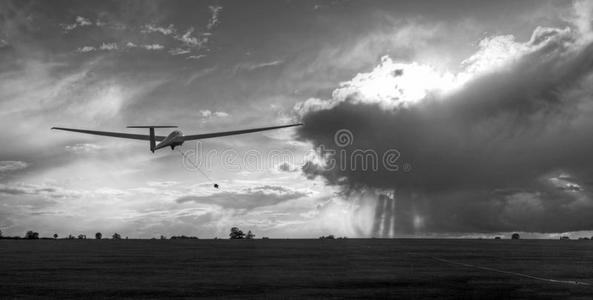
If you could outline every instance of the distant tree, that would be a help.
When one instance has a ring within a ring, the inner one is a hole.
[[[238,227],[232,227],[231,230],[230,235],[229,233],[230,239],[243,239],[245,235]]]
[[[25,237],[27,239],[39,239],[39,233],[32,231],[27,231]]]
[[[511,237],[511,239],[520,239],[520,235],[517,233],[513,233]]]
[[[95,235],[95,238],[98,240],[102,239],[102,233],[101,232],[97,232]]]
[[[255,234],[254,234],[249,230],[246,236],[244,237],[247,239],[253,239],[255,238]]]
[[[79,234],[77,238],[80,239],[86,239],[86,235],[82,234]]]
[[[262,239],[267,240],[270,238],[268,237],[262,237]]]
[[[0,229],[0,238],[2,238],[2,231]]]
[[[112,235],[112,239],[117,240],[121,240],[121,235],[117,233],[115,233]]]
[[[58,234],[56,233],[54,233],[53,238],[56,239],[58,238]]]
[[[502,238],[499,236],[494,237],[495,240],[499,240]]]
[[[335,236],[333,235],[329,235],[327,236],[322,236],[318,238],[321,239],[331,239],[331,240],[335,239]]]
[[[160,238],[160,240],[166,240],[166,237],[163,235],[161,235]]]
[[[68,237],[68,239],[75,239],[75,237],[71,234],[69,234]]]

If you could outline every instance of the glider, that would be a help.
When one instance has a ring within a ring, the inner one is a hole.
[[[170,146],[173,151],[176,146],[182,145],[185,141],[227,136],[257,132],[304,125],[301,123],[293,124],[258,128],[221,132],[189,135],[185,135],[179,130],[175,130],[166,136],[155,135],[155,128],[177,128],[177,126],[127,126],[127,128],[149,128],[149,135],[136,134],[116,132],[112,132],[88,130],[58,127],[52,127],[51,129],[68,131],[89,134],[114,137],[150,141],[150,149],[153,153],[157,150]]]

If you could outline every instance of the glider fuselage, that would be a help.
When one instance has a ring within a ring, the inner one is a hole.
[[[158,150],[166,147],[170,147],[173,151],[176,146],[180,146],[184,143],[183,134],[180,130],[174,130],[163,140],[156,145],[154,149],[154,150]]]

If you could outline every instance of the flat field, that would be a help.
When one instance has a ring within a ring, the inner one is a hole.
[[[525,240],[393,239],[299,240],[0,240],[0,298],[194,298],[198,297],[221,298],[390,298],[413,299],[593,299],[593,241]]]

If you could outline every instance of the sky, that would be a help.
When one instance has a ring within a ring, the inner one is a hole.
[[[331,1],[0,1],[0,228],[4,235],[23,235],[28,229],[39,232],[41,236],[101,233],[143,238],[188,234],[202,238],[227,237],[231,226],[253,231],[257,237],[313,238],[329,234],[352,237],[491,237],[520,231],[524,237],[592,236],[593,230],[592,116],[593,47],[592,4],[576,1]],[[51,131],[52,126],[143,133],[141,129],[126,129],[126,125],[178,125],[185,135],[282,124],[305,122],[302,127],[185,143],[180,151],[161,150],[151,154],[147,142]]]

